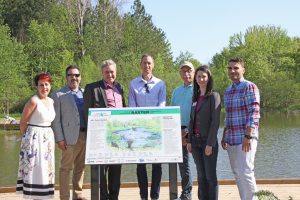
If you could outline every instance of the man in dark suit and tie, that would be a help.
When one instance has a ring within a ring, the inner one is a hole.
[[[96,82],[86,85],[84,95],[83,94],[84,102],[84,112],[86,123],[88,119],[88,114],[89,108],[117,108],[126,107],[125,102],[123,95],[123,86],[115,81],[116,75],[116,65],[114,61],[110,60],[106,60],[102,63],[101,67],[103,78],[101,81]],[[120,187],[121,165],[100,165],[100,200],[117,200],[118,198]],[[106,174],[108,170],[108,189],[107,187]]]

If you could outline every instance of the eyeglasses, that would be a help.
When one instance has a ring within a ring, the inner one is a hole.
[[[67,74],[68,77],[73,78],[75,76],[77,78],[81,75],[79,74]]]
[[[183,70],[179,71],[185,74],[186,73],[192,73],[194,71],[192,70],[187,70],[189,71]]]
[[[149,89],[147,83],[143,86],[146,88],[146,93],[149,93]]]

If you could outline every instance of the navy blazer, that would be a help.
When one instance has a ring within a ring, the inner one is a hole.
[[[192,139],[194,134],[194,130],[195,116],[198,130],[201,135],[206,137],[207,139],[207,145],[214,147],[216,143],[218,130],[219,129],[220,121],[221,104],[220,103],[220,96],[217,92],[213,92],[208,98],[203,98],[197,111],[196,110],[197,106],[197,102],[194,102],[192,105],[190,117],[189,129],[188,138],[188,143],[192,143]]]

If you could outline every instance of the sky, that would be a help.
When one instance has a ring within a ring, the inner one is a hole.
[[[203,64],[207,64],[216,53],[220,53],[224,46],[228,48],[230,36],[240,32],[245,33],[246,29],[255,25],[261,26],[272,25],[279,26],[283,29],[285,29],[290,37],[300,36],[300,0],[183,0],[140,0],[145,7],[146,13],[151,15],[155,26],[162,29],[166,34],[167,39],[170,43],[174,59],[180,54],[180,51],[184,52],[188,51],[192,53],[194,58],[198,60]],[[134,0],[129,0],[125,6],[123,12],[128,12],[133,4]]]

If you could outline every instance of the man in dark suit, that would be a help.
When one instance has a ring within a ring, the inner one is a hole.
[[[123,95],[123,86],[115,81],[116,75],[116,65],[114,61],[110,60],[106,60],[102,63],[101,67],[103,78],[101,81],[96,82],[86,85],[85,92],[83,96],[84,100],[84,113],[87,124],[88,114],[89,108],[117,108],[126,107],[125,102]],[[118,198],[120,187],[121,165],[100,165],[100,200],[117,200]],[[107,182],[106,177],[107,171],[108,169],[108,189],[107,186]]]

